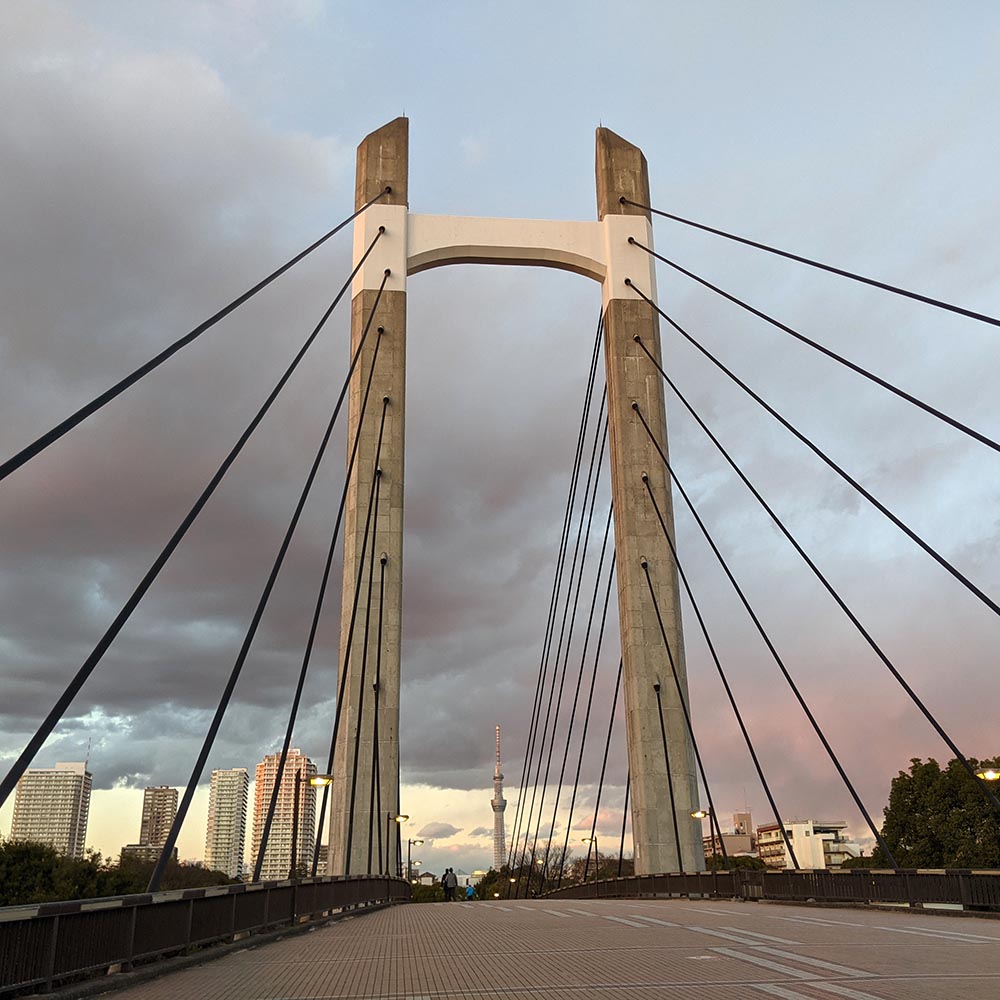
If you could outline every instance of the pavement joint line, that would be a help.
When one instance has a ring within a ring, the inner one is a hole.
[[[597,914],[595,914],[588,911],[575,909],[569,909],[568,911],[579,915],[593,918],[600,916]]]
[[[960,942],[975,943],[1000,943],[1000,937],[984,935],[969,934],[964,932],[950,931],[937,928],[925,928],[921,929],[907,928],[895,928],[879,925],[846,921],[825,920],[821,918],[787,917],[778,916],[773,919],[824,926],[848,927],[869,930],[876,929],[896,933],[919,935]]]
[[[540,911],[548,914],[562,918],[572,919],[569,914],[558,911],[543,909]]]
[[[751,937],[787,945],[801,945],[805,943],[752,931],[746,930],[742,928],[724,926],[719,929],[726,931],[730,931]]]
[[[853,977],[869,978],[874,974],[868,971],[857,969],[815,958],[804,956],[760,944],[754,946],[756,950],[779,957],[796,961],[802,964],[813,966]]]
[[[818,981],[810,985],[814,988],[821,989],[849,999],[847,1000],[882,1000],[872,994],[859,991],[849,987],[834,983]]]
[[[634,920],[630,920],[624,917],[602,914],[601,917],[606,920],[617,922],[625,925],[637,928],[648,929],[648,925],[640,923]]]
[[[800,970],[753,955],[748,955],[729,948],[717,947],[709,950],[742,961],[757,965],[793,978],[801,980],[814,980],[819,977],[814,973]]]
[[[804,994],[776,984],[754,983],[753,988],[774,997],[778,997],[782,1000],[813,1000]],[[873,998],[869,996],[869,1000],[877,1000],[877,998]]]
[[[636,914],[635,917],[660,926],[675,928],[684,926],[679,924],[671,922],[660,920],[656,918]]]

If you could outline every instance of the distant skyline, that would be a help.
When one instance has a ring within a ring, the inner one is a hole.
[[[655,206],[988,313],[1000,315],[998,153],[1000,9],[982,3],[709,1],[476,5],[386,3],[378,9],[308,0],[147,0],[143,4],[10,0],[0,6],[0,219],[0,400],[0,456],[10,455],[345,217],[353,208],[355,147],[365,134],[404,112],[411,122],[410,208],[416,212],[563,219],[594,219],[594,129],[601,122],[644,149]],[[457,831],[422,848],[427,869],[487,867],[491,858],[493,725],[504,726],[508,838],[512,828],[577,423],[600,301],[596,285],[553,270],[463,266],[414,276],[409,285],[404,620],[401,731],[402,803],[414,830],[440,823]],[[127,597],[351,267],[347,232],[0,486],[0,760],[14,757]],[[93,738],[90,843],[116,852],[139,812],[144,785],[185,784],[347,364],[348,310],[336,313],[309,363],[269,417],[34,765],[82,759]],[[665,360],[671,374],[970,756],[996,756],[998,620],[661,323]],[[658,273],[659,304],[995,598],[1000,594],[1000,456],[839,368],[663,266]],[[951,756],[668,393],[671,458],[876,817],[910,756]],[[658,250],[990,436],[1000,438],[998,331],[658,219]],[[179,842],[181,857],[202,856],[210,770],[252,765],[279,747],[344,470],[342,435],[324,466]],[[677,545],[784,812],[845,821],[864,844],[861,820],[685,511],[677,503]],[[720,814],[750,805],[758,824],[770,816],[689,606],[684,606],[692,713]],[[293,744],[317,761],[329,745],[337,664],[338,594],[330,594]],[[619,652],[612,606],[575,824],[590,821]],[[626,767],[620,704],[598,829],[619,833]],[[595,517],[608,509],[605,474]]]

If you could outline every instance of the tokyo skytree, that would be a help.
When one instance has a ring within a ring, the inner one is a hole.
[[[494,794],[491,804],[494,813],[493,860],[493,869],[499,871],[506,862],[505,829],[504,824],[504,813],[507,803],[503,796],[503,780],[504,776],[501,770],[501,727],[496,725],[496,763],[494,775]]]

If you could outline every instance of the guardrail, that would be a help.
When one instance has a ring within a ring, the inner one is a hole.
[[[368,904],[409,901],[411,890],[406,880],[385,877],[353,876],[226,886],[0,908],[0,997],[32,989],[47,993],[59,984],[116,970],[127,971],[135,965],[241,937],[327,918],[334,911]]]
[[[565,898],[624,898],[644,896],[700,896],[754,900],[814,901],[820,903],[886,903],[919,906],[929,904],[951,904],[982,911],[1000,911],[1000,871],[842,869],[809,871],[754,871],[750,870],[644,875],[609,879],[561,888],[544,895]]]

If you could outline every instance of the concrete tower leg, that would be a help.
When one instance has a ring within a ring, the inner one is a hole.
[[[610,449],[628,757],[631,771],[632,811],[636,872],[641,874],[703,869],[704,859],[699,823],[689,815],[697,806],[697,784],[694,755],[641,561],[646,559],[686,700],[686,673],[676,568],[641,477],[645,472],[671,534],[674,528],[669,476],[631,405],[636,402],[662,448],[668,449],[662,379],[633,339],[638,334],[655,358],[660,359],[658,318],[651,308],[626,287],[621,275],[608,275],[618,287],[605,287],[605,337]],[[597,129],[596,170],[599,220],[612,215],[647,215],[642,210],[620,203],[621,196],[649,205],[648,165],[641,151],[606,128]],[[655,277],[651,257],[636,250],[636,270],[628,276],[655,299]],[[660,683],[676,819],[676,834],[655,687]]]
[[[369,829],[373,836],[372,870],[398,872],[396,824],[387,818],[399,812],[399,754],[398,749],[403,511],[408,120],[398,118],[366,137],[357,150],[356,209],[389,187],[393,190],[359,217],[354,228],[354,258],[357,263],[382,225],[386,228],[353,285],[351,330],[353,354],[374,306],[387,268],[390,272],[349,390],[348,454],[352,448],[376,342],[380,339],[379,353],[347,499],[343,531],[344,551],[339,672],[347,671],[343,712],[336,745],[329,831],[329,874],[357,874],[369,871]],[[381,471],[370,619],[366,635],[365,616],[372,537],[361,568],[361,559],[383,402],[389,398],[379,461]],[[380,813],[372,819],[371,801],[374,718],[377,698]],[[359,607],[349,654],[346,649],[360,568],[361,574]],[[379,691],[375,691],[379,612],[383,623]],[[379,607],[380,557],[386,557],[384,607]],[[360,740],[352,808],[352,784],[360,714]],[[361,672],[367,646],[363,698]],[[377,857],[381,833],[382,857]]]

